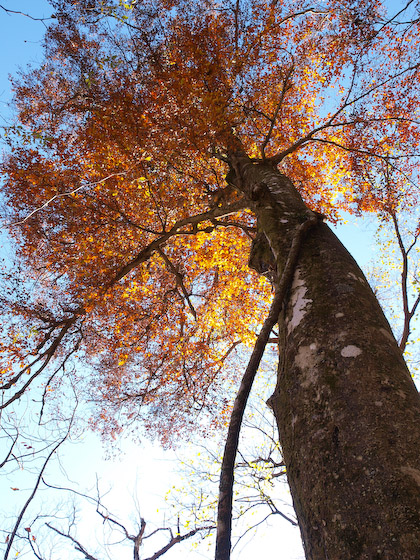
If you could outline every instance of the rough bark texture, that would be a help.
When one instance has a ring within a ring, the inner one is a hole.
[[[286,307],[279,318],[280,338],[280,358],[277,387],[269,402],[275,414],[290,486],[308,560],[419,560],[420,553],[420,399],[387,321],[361,270],[327,225],[322,223],[311,231],[302,249]],[[265,233],[280,269],[285,258],[292,229],[307,211],[305,205],[289,180],[267,165],[256,166],[238,158],[243,191],[251,197],[253,190],[260,231]]]

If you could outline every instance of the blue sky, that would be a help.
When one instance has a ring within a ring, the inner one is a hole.
[[[8,14],[0,8],[0,92],[1,114],[4,115],[5,106],[11,99],[10,84],[7,76],[14,73],[20,66],[24,67],[29,63],[37,64],[42,58],[41,42],[45,26],[39,21],[35,21],[18,14]],[[43,0],[1,0],[0,6],[13,10],[27,13],[40,18],[49,16],[52,8]]]

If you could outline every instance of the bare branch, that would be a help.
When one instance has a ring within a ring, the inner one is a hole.
[[[30,370],[33,365],[45,358],[44,362],[39,367],[16,393],[5,402],[0,405],[0,410],[5,408],[22,396],[27,388],[42,372],[47,366],[54,356],[57,349],[70,328],[75,322],[77,318],[75,314],[72,318],[67,320],[64,324],[58,335],[47,350],[36,358],[31,364],[21,369],[17,375],[7,383],[0,388],[0,389],[5,390],[11,388],[21,377],[25,372]]]
[[[64,436],[53,448],[46,458],[41,469],[39,473],[34,487],[30,495],[21,510],[18,516],[15,524],[10,534],[5,553],[3,559],[6,560],[9,556],[10,551],[18,530],[21,522],[26,511],[28,507],[34,498],[40,484],[42,480],[43,474],[50,460],[59,448],[69,436],[75,412],[75,409],[71,418],[69,422],[69,426]]]
[[[196,528],[185,534],[184,535],[178,534],[172,537],[168,544],[162,548],[154,554],[146,559],[144,560],[156,560],[177,544],[183,541],[192,537],[201,531],[209,531],[214,529],[214,526],[207,526],[205,527]]]
[[[85,184],[82,185],[73,190],[62,193],[58,193],[49,199],[41,206],[35,209],[26,216],[23,220],[10,224],[10,226],[22,225],[28,220],[35,214],[48,206],[55,200],[61,197],[70,197],[78,192],[83,189],[88,189],[92,187],[103,183],[109,179],[117,176],[126,175],[126,172],[120,172],[111,174],[104,178],[98,181]]]
[[[179,220],[166,232],[142,249],[138,255],[120,269],[112,280],[107,284],[106,289],[121,279],[140,264],[149,259],[152,254],[165,244],[168,239],[175,235],[189,233],[184,229],[189,226],[195,227],[202,222],[218,217],[226,216],[235,213],[248,206],[244,198],[229,205],[214,208],[206,212]]]
[[[282,89],[279,100],[272,117],[270,127],[261,146],[260,150],[262,155],[262,159],[265,160],[265,150],[271,138],[277,119],[279,113],[282,107],[286,93],[291,87],[291,77],[293,73],[294,69],[292,64],[287,72],[285,77],[283,81]]]
[[[46,27],[45,21],[50,20],[55,18],[55,16],[46,17],[42,18],[37,18],[30,15],[26,13],[20,11],[16,11],[6,8],[2,5],[0,5],[0,9],[4,10],[6,13],[11,14],[21,15],[26,17],[34,21],[40,21]]]
[[[86,560],[98,560],[98,558],[90,554],[81,543],[69,534],[70,533],[65,533],[61,531],[49,523],[46,523],[46,526],[57,533],[58,534],[66,538],[75,544],[75,550],[82,553],[85,557]]]
[[[420,293],[417,297],[410,311],[408,296],[408,268],[409,270],[408,254],[411,249],[417,240],[417,237],[408,249],[406,249],[402,238],[397,216],[394,211],[390,213],[401,255],[402,262],[401,283],[401,293],[403,308],[404,320],[403,327],[403,331],[399,345],[402,352],[405,350],[410,334],[410,324],[413,317],[420,302]]]
[[[175,277],[176,281],[182,292],[190,310],[195,320],[197,320],[197,314],[193,305],[190,299],[191,293],[188,292],[185,286],[183,279],[183,274],[181,274],[168,257],[163,251],[160,247],[158,250],[159,255],[161,256],[168,268]]]
[[[16,430],[16,434],[13,439],[12,437],[12,442],[8,451],[4,459],[0,464],[0,469],[8,462],[10,457],[12,456],[14,447],[16,444],[18,440],[19,436],[19,432],[17,431]],[[5,429],[3,429],[9,438],[10,436]]]
[[[298,140],[288,148],[267,159],[275,164],[279,163],[288,155],[292,153],[314,139],[314,134],[332,127],[336,118],[346,109],[353,106],[358,102],[367,97],[374,92],[387,85],[397,78],[409,72],[419,69],[420,63],[417,63],[406,68],[397,73],[365,90],[363,93],[349,100],[349,96],[352,88],[351,86],[344,101],[327,122],[313,129],[304,136]],[[317,139],[318,141],[322,141],[322,139]]]

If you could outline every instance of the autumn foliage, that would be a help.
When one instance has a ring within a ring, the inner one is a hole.
[[[213,204],[213,193],[223,188],[232,163],[228,156],[239,141],[252,161],[270,161],[292,180],[308,204],[334,222],[341,211],[382,213],[415,207],[418,200],[419,102],[419,20],[409,16],[409,8],[389,14],[379,1],[330,0],[314,5],[305,0],[209,2],[148,0],[139,2],[52,0],[56,17],[45,37],[45,62],[41,67],[23,72],[14,82],[19,124],[8,129],[10,150],[3,163],[4,189],[10,232],[15,240],[22,281],[16,283],[16,272],[3,276],[2,310],[7,321],[2,333],[2,387],[7,390],[6,407],[34,383],[58,390],[60,376],[75,359],[84,364],[71,374],[86,387],[97,406],[93,423],[107,435],[140,418],[167,442],[209,419],[216,424],[224,423],[230,406],[229,391],[242,371],[235,363],[235,351],[243,345],[252,346],[271,297],[271,284],[248,267],[248,254],[257,227],[248,200],[239,193]],[[392,182],[381,178],[392,170]]]

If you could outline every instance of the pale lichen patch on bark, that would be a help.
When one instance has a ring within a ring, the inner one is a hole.
[[[310,302],[311,304],[313,300],[305,298],[307,291],[304,281],[299,277],[299,269],[297,269],[291,290],[292,294],[290,300],[291,311],[292,315],[287,325],[288,333],[289,334],[298,326],[307,312],[306,307]]]
[[[312,385],[317,383],[318,379],[317,370],[317,358],[314,352],[316,345],[312,344],[309,346],[303,346],[299,347],[297,354],[294,361],[296,366],[301,370],[303,379],[300,385],[304,388],[307,388]]]
[[[357,275],[351,272],[350,271],[347,275],[348,277],[360,282],[365,283],[365,279],[361,276],[357,276]]]
[[[356,357],[362,354],[362,350],[356,346],[354,345],[348,345],[341,350],[341,356],[346,358],[351,357]]]

